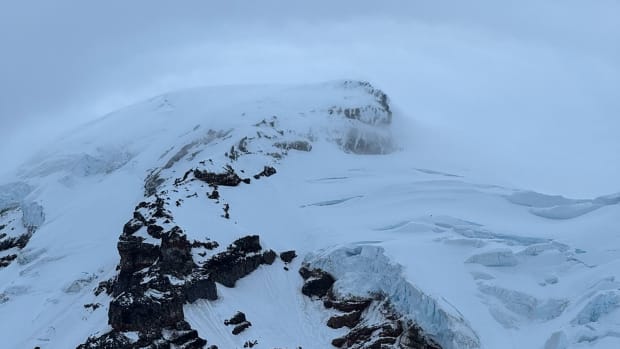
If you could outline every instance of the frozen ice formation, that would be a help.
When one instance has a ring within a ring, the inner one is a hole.
[[[350,247],[342,247],[307,256],[305,262],[314,268],[319,268],[333,275],[337,280],[333,287],[334,292],[341,296],[365,297],[378,293],[386,296],[392,303],[396,311],[416,322],[434,340],[446,349],[469,348],[478,348],[480,344],[477,334],[473,331],[467,321],[450,305],[427,294],[422,290],[408,282],[402,275],[402,267],[391,262],[381,247],[366,245]]]

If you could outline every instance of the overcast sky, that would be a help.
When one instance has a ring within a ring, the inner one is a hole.
[[[412,136],[444,151],[432,154],[456,161],[463,171],[485,169],[500,173],[509,182],[543,191],[585,196],[620,191],[620,0],[422,1],[242,1],[166,1],[0,0],[0,158],[7,169],[62,131],[120,107],[163,92],[189,86],[248,83],[296,83],[348,78],[369,80],[389,93],[396,107],[413,120]]]

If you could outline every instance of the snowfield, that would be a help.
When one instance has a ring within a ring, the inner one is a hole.
[[[0,312],[5,320],[0,328],[3,348],[74,348],[113,329],[107,319],[112,296],[105,292],[94,293],[98,285],[117,276],[119,237],[138,203],[156,195],[165,196],[165,207],[175,219],[162,227],[179,226],[190,241],[217,241],[220,245],[212,250],[193,248],[192,257],[198,265],[243,236],[257,234],[263,250],[295,250],[298,257],[288,264],[278,258],[272,265],[263,264],[232,287],[217,284],[217,300],[201,299],[183,304],[184,319],[209,343],[222,348],[241,348],[249,341],[257,341],[255,348],[331,348],[333,339],[347,334],[347,328],[330,328],[326,324],[335,311],[324,307],[321,301],[301,294],[304,281],[298,272],[302,265],[321,269],[335,278],[332,290],[337,297],[370,297],[379,294],[399,316],[412,321],[444,349],[499,348],[620,348],[620,193],[592,199],[573,199],[483,182],[452,168],[438,167],[425,153],[433,150],[412,148],[402,132],[404,116],[392,111],[384,95],[369,84],[348,81],[302,86],[253,86],[192,89],[170,93],[124,108],[80,128],[43,150],[38,157],[24,162],[9,183],[0,186],[0,258],[7,257],[7,265],[0,269]],[[208,199],[214,188],[188,174],[190,168],[221,173],[226,165],[251,183],[217,187],[219,199]],[[223,323],[238,311],[243,311],[252,325],[237,336]],[[161,244],[144,227],[134,233],[147,244]],[[370,322],[381,313],[371,305],[361,321]],[[23,247],[10,239],[32,232]],[[257,176],[267,166],[275,168],[276,174]],[[136,342],[139,334],[126,331],[125,336]]]

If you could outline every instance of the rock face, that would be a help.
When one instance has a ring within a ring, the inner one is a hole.
[[[132,219],[125,224],[117,246],[120,257],[118,276],[100,286],[98,292],[107,291],[113,298],[109,305],[108,320],[113,330],[99,337],[90,337],[79,349],[163,348],[204,348],[207,342],[184,320],[183,304],[201,299],[217,300],[216,282],[228,287],[234,287],[237,280],[251,273],[263,264],[272,264],[277,256],[274,251],[262,249],[258,235],[247,236],[236,240],[223,252],[216,254],[200,265],[194,262],[191,248],[202,248],[213,249],[219,245],[215,241],[190,243],[182,230],[173,224],[174,219],[170,211],[165,208],[165,199],[155,195],[150,202],[142,202],[136,206]],[[231,320],[233,334],[240,333],[252,325],[241,312]],[[134,341],[123,334],[130,331],[139,333],[139,341]]]
[[[320,298],[326,296],[328,292],[331,288],[335,281],[335,279],[329,274],[319,269],[313,269],[311,270],[303,266],[300,270],[300,275],[306,280],[301,290],[303,294],[309,297],[318,297]]]
[[[224,324],[227,325],[237,325],[247,321],[246,319],[246,315],[242,312],[238,312],[229,319],[224,321]]]
[[[270,166],[265,166],[263,170],[259,173],[253,176],[254,178],[258,180],[259,179],[262,177],[269,177],[275,174],[276,174],[276,169]]]
[[[280,253],[280,258],[283,262],[288,263],[292,262],[292,261],[296,256],[297,258],[296,251],[292,250],[289,251],[287,251]]]
[[[203,348],[206,343],[184,319],[183,304],[201,299],[217,300],[216,282],[232,288],[236,281],[252,272],[262,264],[272,264],[276,256],[274,251],[263,251],[257,235],[247,236],[234,241],[226,250],[213,256],[201,265],[195,263],[192,256],[192,248],[215,248],[218,244],[212,241],[190,243],[182,230],[173,224],[174,218],[166,208],[166,201],[158,196],[153,196],[150,202],[142,202],[136,206],[133,216],[124,226],[117,247],[120,257],[118,276],[100,287],[114,297],[109,306],[108,319],[112,331],[99,337],[90,338],[78,348],[107,348],[118,349],[143,347],[170,348],[174,345],[180,348]],[[251,325],[244,319],[238,323],[233,331],[239,333]],[[139,333],[139,339],[136,343],[122,333],[130,331]]]
[[[250,179],[248,178],[243,179],[236,173],[232,167],[226,165],[225,172],[221,173],[217,173],[206,171],[208,170],[193,169],[186,172],[182,179],[177,179],[175,182],[176,186],[182,183],[187,179],[190,174],[193,174],[194,178],[201,181],[205,182],[212,186],[238,186],[241,182],[248,184],[250,183]]]
[[[202,267],[210,274],[210,279],[227,287],[234,287],[237,280],[248,275],[255,270],[262,264],[272,264],[275,258],[275,252],[270,250],[263,252],[257,235],[242,238],[237,240],[230,245],[225,252],[219,253],[205,263]]]
[[[238,335],[239,334],[248,328],[252,325],[249,321],[247,321],[245,314],[241,312],[237,312],[231,319],[227,320],[225,320],[224,324],[228,326],[229,325],[235,326],[234,327],[231,334],[236,335]]]
[[[117,247],[120,255],[119,272],[117,277],[108,284],[106,288],[113,298],[109,305],[108,320],[113,330],[97,338],[90,338],[78,348],[131,348],[146,347],[161,348],[168,347],[172,344],[188,348],[203,348],[206,343],[189,325],[184,319],[183,308],[184,302],[204,297],[212,299],[215,292],[215,284],[209,280],[196,277],[193,273],[197,267],[192,258],[191,245],[182,230],[177,225],[165,230],[163,221],[171,221],[172,216],[165,208],[163,199],[156,197],[152,203],[142,202],[136,207],[133,218],[125,225]],[[134,342],[122,333],[128,331],[138,332],[140,336],[138,342]],[[187,280],[187,282],[172,284],[171,278]],[[146,229],[147,236],[136,234]]]
[[[349,332],[343,336],[332,340],[332,345],[337,348],[374,349],[390,348],[433,349],[442,349],[439,345],[425,335],[423,331],[416,325],[398,314],[390,305],[389,301],[381,295],[377,295],[373,298],[344,298],[335,296],[332,287],[335,281],[333,276],[320,269],[313,269],[308,266],[302,266],[299,272],[305,281],[302,287],[302,293],[309,297],[322,300],[325,308],[336,310],[340,313],[329,318],[326,325],[335,329],[348,328]]]

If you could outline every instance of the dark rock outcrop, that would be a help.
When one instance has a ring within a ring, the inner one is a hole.
[[[195,265],[192,258],[191,250],[191,246],[185,235],[181,230],[181,229],[175,226],[170,231],[163,234],[161,240],[160,251],[161,255],[160,266],[162,272],[168,274],[178,276],[184,276],[189,274],[194,269]]]
[[[277,256],[277,254],[272,250],[268,250],[263,253],[263,263],[269,265],[273,264]]]
[[[217,242],[190,242],[178,225],[168,229],[163,227],[172,225],[173,219],[171,212],[167,210],[165,200],[154,195],[152,202],[143,202],[137,205],[133,217],[124,227],[117,246],[120,257],[117,276],[113,279],[100,284],[94,293],[99,294],[104,291],[113,297],[108,309],[108,319],[112,331],[98,337],[91,337],[79,349],[187,348],[204,348],[207,342],[196,333],[184,319],[183,304],[187,302],[191,303],[200,299],[217,300],[217,282],[233,288],[237,280],[249,274],[263,264],[271,264],[277,256],[273,250],[263,250],[258,235],[246,236],[236,240],[223,252],[216,254],[201,265],[195,264],[192,254],[192,248],[212,249],[218,246]],[[252,325],[244,318],[232,322],[234,335],[240,333]],[[128,331],[138,332],[141,338],[136,342],[126,337],[123,333]],[[144,226],[153,241],[135,234]]]
[[[337,315],[333,316],[328,320],[327,325],[328,327],[336,329],[344,327],[352,328],[356,326],[359,322],[361,318],[362,311],[354,311],[341,315]]]
[[[197,169],[193,170],[194,177],[199,180],[206,182],[210,185],[223,186],[237,186],[242,182],[249,183],[249,179],[243,179],[229,166],[225,167],[225,172],[221,173],[215,173],[201,170]]]
[[[109,322],[113,329],[117,331],[136,331],[143,332],[173,327],[178,323],[184,320],[182,299],[171,291],[163,292],[159,290],[152,289],[142,294],[137,290],[123,293],[111,301],[109,313]]]
[[[275,174],[276,174],[276,169],[270,166],[265,166],[263,170],[257,174],[253,176],[254,178],[258,180],[259,179],[262,177],[269,177]]]
[[[184,283],[184,292],[186,302],[192,303],[199,299],[215,300],[218,298],[217,293],[216,285],[214,281],[208,278],[198,276],[194,276],[191,281]]]
[[[0,268],[8,266],[11,262],[17,258],[17,255],[15,254],[11,254],[1,257],[0,258]]]
[[[223,323],[227,326],[231,325],[234,326],[234,327],[231,334],[236,335],[242,332],[251,326],[251,324],[246,318],[245,314],[241,312],[237,312],[234,316],[227,320]]]
[[[215,187],[214,185],[213,190],[210,194],[207,194],[207,197],[210,199],[214,200],[218,200],[220,197],[219,191],[218,190],[216,185]]]
[[[218,247],[219,247],[219,243],[216,241],[209,241],[203,242],[195,240],[194,240],[191,245],[192,248],[200,248],[200,247],[204,248],[208,250],[212,250]]]
[[[237,325],[247,321],[246,316],[243,312],[236,312],[231,318],[224,321],[224,324],[228,326],[229,325]]]
[[[140,348],[157,349],[169,349],[173,348],[194,349],[203,349],[207,341],[199,337],[197,331],[189,329],[188,323],[182,323],[179,328],[171,329],[166,335],[153,333],[145,334],[140,334],[139,339],[135,342],[126,336],[121,332],[109,332],[99,337],[91,337],[83,344],[77,347],[77,349],[136,349]],[[209,349],[218,347],[212,346]]]
[[[96,349],[173,348],[171,347],[203,349],[206,342],[189,325],[184,319],[183,304],[202,298],[213,299],[217,297],[215,283],[196,271],[198,267],[193,260],[191,252],[192,246],[181,229],[175,226],[167,231],[157,222],[162,221],[172,222],[173,217],[165,207],[165,201],[157,196],[154,201],[140,203],[136,208],[133,219],[126,224],[117,246],[120,255],[119,272],[115,279],[101,284],[95,292],[100,293],[105,291],[113,297],[108,309],[108,321],[113,330],[97,338],[90,338],[78,348],[83,349]],[[149,235],[159,238],[159,245],[155,242],[145,242],[145,238],[134,235],[146,222]],[[123,335],[127,331],[139,332],[140,338],[136,343]],[[173,285],[172,279],[177,280]]]
[[[294,250],[289,250],[291,251],[287,251],[280,253],[280,258],[283,262],[288,263],[290,263],[296,256],[297,258],[296,251]]]
[[[409,349],[442,349],[439,345],[427,336],[416,324],[395,312],[389,301],[381,295],[376,295],[371,298],[344,298],[335,296],[332,287],[335,282],[334,278],[323,270],[309,268],[306,264],[299,271],[305,282],[301,292],[307,296],[321,299],[325,308],[334,309],[342,313],[330,317],[325,325],[331,328],[337,329],[346,327],[350,330],[345,335],[332,340],[332,345],[337,348],[350,349],[386,349],[390,348]]]
[[[225,251],[216,255],[204,263],[202,267],[212,280],[221,284],[227,287],[234,287],[237,280],[248,275],[255,270],[262,264],[271,264],[275,258],[275,252],[270,250],[263,252],[257,235],[252,235],[241,238],[232,243]]]
[[[326,299],[323,303],[326,308],[333,308],[342,312],[347,312],[362,311],[366,309],[371,304],[372,300],[368,299],[356,300],[357,299],[338,300]]]
[[[278,142],[274,143],[274,146],[281,149],[286,150],[291,150],[291,149],[295,150],[308,152],[312,150],[312,146],[310,142],[303,140],[298,140],[300,141],[282,142]]]
[[[233,335],[237,335],[239,334],[248,328],[252,325],[250,322],[246,321],[242,323],[237,325],[233,328],[232,333]]]
[[[328,292],[334,284],[335,280],[331,275],[325,272],[320,269],[313,269],[311,270],[303,266],[300,270],[300,275],[305,279],[305,283],[302,287],[302,293],[309,297],[315,296],[320,298],[326,296]]]
[[[160,226],[155,224],[152,224],[147,226],[147,233],[151,236],[157,239],[158,239],[162,238],[162,234],[164,230],[164,228]]]
[[[140,219],[133,218],[124,225],[123,230],[123,235],[131,235],[138,231],[138,230],[144,226],[144,225],[143,221],[139,220]]]

